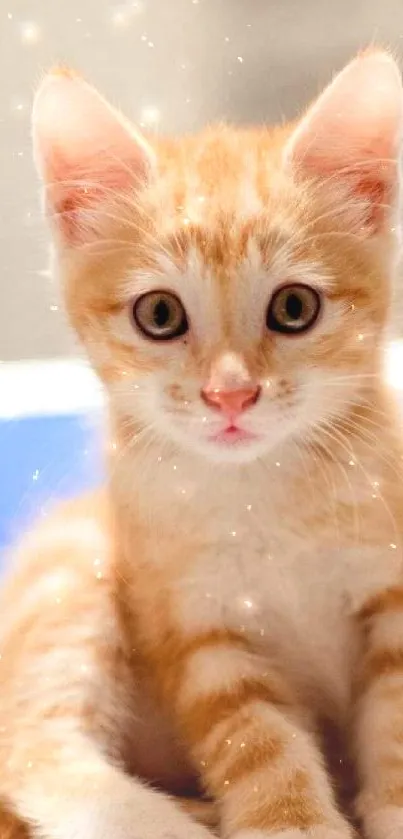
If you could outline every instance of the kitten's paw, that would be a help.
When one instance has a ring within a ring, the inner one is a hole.
[[[98,839],[216,839],[213,833],[203,826],[184,815],[169,812],[164,819],[161,813],[147,814],[147,818],[133,811],[128,819],[120,812],[111,817],[107,822],[92,818],[85,823],[70,823],[66,831],[57,834],[57,839]]]
[[[366,836],[370,839],[397,839],[401,839],[403,832],[403,808],[392,806],[378,809],[362,815]]]
[[[32,805],[25,815],[38,825],[39,835],[45,839],[214,839],[214,835],[208,828],[192,819],[174,800],[163,794],[142,786],[137,781],[120,778],[113,789],[112,783],[109,790],[99,790],[97,795],[88,795],[86,799],[70,799],[68,810],[62,798],[56,800],[42,799],[37,795],[34,814]]]

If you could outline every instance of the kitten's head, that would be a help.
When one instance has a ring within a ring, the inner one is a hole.
[[[402,120],[402,92],[399,71],[389,55],[377,50],[363,54],[345,68],[294,127],[243,130],[227,127],[210,128],[196,136],[172,140],[143,138],[88,85],[69,71],[48,74],[37,95],[34,111],[34,135],[37,160],[46,186],[46,203],[52,222],[69,315],[107,389],[115,417],[145,441],[152,436],[217,461],[245,462],[272,452],[286,439],[306,440],[321,427],[325,431],[336,417],[347,417],[353,405],[365,403],[378,370],[397,244],[398,158]]]

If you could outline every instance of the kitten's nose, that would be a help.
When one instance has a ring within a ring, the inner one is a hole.
[[[201,394],[204,401],[211,407],[219,410],[231,417],[236,416],[255,404],[259,398],[261,391],[261,386],[251,386],[234,389],[210,388],[206,388],[202,389]]]

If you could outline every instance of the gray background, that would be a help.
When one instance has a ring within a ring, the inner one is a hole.
[[[169,131],[192,130],[205,122],[224,118],[234,121],[268,121],[294,115],[319,90],[333,72],[359,48],[373,41],[392,46],[399,57],[403,32],[403,0],[167,0],[0,0],[0,235],[1,239],[0,360],[60,356],[77,352],[58,305],[57,290],[48,273],[47,230],[40,217],[37,181],[31,158],[30,139],[30,110],[33,92],[44,70],[56,62],[70,63],[94,82],[110,99],[138,123]]]

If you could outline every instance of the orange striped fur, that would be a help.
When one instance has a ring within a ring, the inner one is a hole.
[[[322,725],[345,736],[361,787],[354,816],[362,820],[367,839],[389,839],[403,828],[403,454],[399,416],[383,378],[383,356],[399,242],[397,234],[402,95],[399,71],[390,55],[373,49],[351,62],[298,122],[278,128],[211,127],[192,137],[144,138],[71,70],[54,71],[45,78],[35,99],[33,134],[69,317],[105,387],[108,405],[107,483],[102,491],[64,505],[28,535],[17,553],[0,602],[0,839],[208,839],[214,834],[242,839],[348,839],[355,831],[327,768]]]

